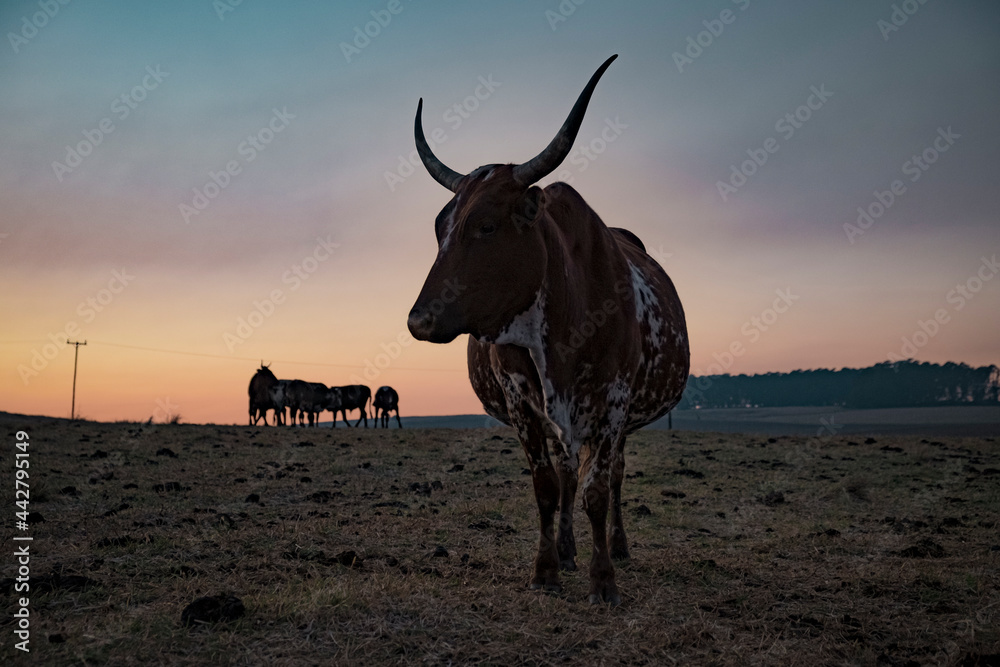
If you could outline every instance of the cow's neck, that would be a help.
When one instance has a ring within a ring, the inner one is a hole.
[[[572,328],[579,329],[587,314],[602,310],[613,280],[607,281],[597,272],[611,272],[625,261],[607,244],[611,240],[604,225],[594,216],[588,219],[574,221],[574,229],[562,229],[556,222],[545,230],[547,256],[545,277],[530,307],[515,317],[493,342],[526,348],[535,366],[543,393],[545,413],[558,438],[574,453],[583,435],[573,416],[579,407],[576,403],[587,398],[579,389],[581,358],[588,358],[588,365],[595,363],[584,345],[574,346],[570,338]],[[606,313],[609,320],[622,315],[618,313]]]

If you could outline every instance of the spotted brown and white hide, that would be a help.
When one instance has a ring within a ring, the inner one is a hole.
[[[689,349],[683,310],[671,280],[630,231],[608,227],[571,186],[556,182],[543,190],[532,184],[555,170],[571,149],[596,82],[614,58],[610,58],[592,77],[556,138],[536,158],[519,165],[486,165],[466,175],[449,169],[434,156],[423,136],[419,104],[415,128],[419,155],[432,176],[455,194],[436,219],[439,252],[407,321],[411,333],[418,339],[444,344],[467,332],[469,379],[488,414],[515,428],[529,462],[540,519],[540,538],[530,585],[534,588],[559,589],[559,569],[576,569],[572,506],[579,486],[594,540],[589,572],[591,602],[620,603],[611,560],[629,557],[621,510],[625,436],[660,417],[679,402],[689,371]],[[443,299],[450,289],[458,298]]]
[[[273,420],[274,426],[284,425],[285,417],[285,410],[288,404],[286,401],[287,390],[288,384],[292,381],[288,380],[278,379],[276,384],[269,388],[269,394],[274,411]]]

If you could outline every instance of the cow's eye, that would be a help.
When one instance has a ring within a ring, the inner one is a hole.
[[[480,236],[488,236],[493,234],[496,230],[496,224],[493,222],[485,222],[480,227]]]

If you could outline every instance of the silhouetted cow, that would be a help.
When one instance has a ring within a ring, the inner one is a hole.
[[[348,410],[359,409],[361,415],[354,426],[357,426],[364,419],[366,429],[368,426],[368,415],[366,408],[371,400],[371,392],[370,388],[364,385],[349,385],[347,386],[336,387],[341,391],[341,404],[339,409],[346,424],[350,426],[348,419],[346,414]],[[336,422],[336,413],[334,413],[334,427]]]
[[[266,410],[275,408],[271,395],[271,391],[279,382],[269,367],[262,363],[260,367],[250,381],[248,389],[249,403],[249,419],[250,425],[255,425],[262,417],[267,425]]]
[[[382,386],[377,390],[373,400],[374,426],[378,427],[380,418],[381,418],[383,427],[388,428],[389,414],[393,409],[396,413],[397,425],[402,429],[398,407],[398,394],[392,387],[386,386]]]
[[[342,396],[340,387],[330,387],[328,388],[321,384],[316,383],[316,394],[314,394],[314,404],[313,406],[316,411],[316,423],[318,424],[322,412],[327,410],[333,412],[332,428],[336,427],[336,415],[342,404]]]
[[[287,384],[285,395],[285,404],[289,409],[290,418],[289,425],[293,426],[297,424],[306,425],[306,423],[312,424],[317,404],[323,404],[323,394],[319,392],[314,384],[300,380],[292,380]]]
[[[274,426],[284,425],[285,421],[285,409],[288,405],[286,397],[288,384],[292,381],[288,380],[279,379],[276,384],[269,389],[269,392],[274,410]]]

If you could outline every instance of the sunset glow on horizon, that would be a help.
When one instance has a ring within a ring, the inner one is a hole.
[[[0,10],[3,157],[0,163],[0,262],[4,323],[0,338],[0,411],[69,417],[75,341],[80,341],[75,412],[88,419],[247,423],[247,383],[262,361],[280,378],[397,388],[402,417],[483,413],[467,379],[465,335],[445,346],[413,341],[405,320],[436,254],[433,220],[451,196],[414,161],[413,116],[422,97],[425,128],[439,158],[457,170],[531,158],[552,139],[589,76],[611,53],[621,54],[598,85],[572,155],[544,184],[569,181],[608,225],[634,231],[673,279],[685,307],[695,375],[867,366],[891,358],[1000,364],[1000,186],[998,179],[1000,96],[1000,10],[978,1],[917,4],[902,22],[890,1],[847,7],[721,0],[715,3],[488,2],[448,9],[401,0],[369,3],[217,3],[188,1],[164,5],[69,3],[35,25],[38,2],[6,2]]]

